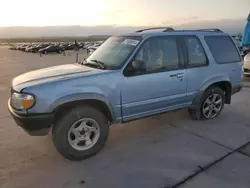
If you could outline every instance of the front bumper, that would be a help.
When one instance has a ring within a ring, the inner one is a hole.
[[[8,107],[9,111],[17,125],[18,125],[24,129],[29,135],[36,136],[43,136],[48,134],[53,123],[54,117],[54,115],[52,114],[30,114],[23,115],[17,114],[10,104],[10,99],[8,102]]]
[[[250,68],[244,68],[244,70],[243,74],[249,76],[250,74]]]

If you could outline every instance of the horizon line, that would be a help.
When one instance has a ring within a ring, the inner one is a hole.
[[[18,28],[25,27],[32,27],[36,28],[51,27],[108,27],[106,26],[111,27],[148,27],[153,26],[155,27],[160,26],[158,27],[163,26],[163,28],[165,24],[161,24],[153,25],[155,24],[145,25],[128,25],[110,24],[106,24],[88,25],[75,24],[71,25],[10,25],[0,26],[0,28],[13,28],[20,27]],[[198,20],[184,23],[176,24],[169,24],[168,27],[175,26],[180,26],[185,25],[191,23],[207,22],[231,20],[247,20],[246,18],[242,17],[237,17],[239,18],[229,19],[225,18],[217,19],[210,19]]]

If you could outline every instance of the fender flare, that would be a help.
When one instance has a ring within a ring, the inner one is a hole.
[[[75,94],[71,94],[60,98],[56,100],[50,105],[46,111],[49,112],[54,112],[55,110],[68,103],[79,101],[90,100],[96,100],[104,103],[107,107],[111,115],[112,121],[114,121],[116,120],[116,116],[113,108],[112,105],[106,97],[100,94],[96,93],[77,93]]]
[[[192,102],[192,108],[196,108],[199,109],[201,104],[201,100],[204,93],[211,85],[221,82],[229,82],[230,84],[230,79],[226,76],[218,76],[213,78],[212,78],[208,80],[201,86],[199,90],[196,94]]]

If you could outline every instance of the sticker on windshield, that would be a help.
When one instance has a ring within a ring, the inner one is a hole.
[[[140,42],[137,40],[129,39],[125,39],[123,42],[123,44],[131,45],[135,46]]]

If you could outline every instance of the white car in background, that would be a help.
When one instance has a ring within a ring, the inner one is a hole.
[[[244,60],[244,66],[243,64],[244,71],[244,75],[249,76],[250,76],[250,51],[249,53],[245,55]]]
[[[88,47],[87,49],[97,49],[101,44],[96,43],[93,45]]]
[[[93,45],[88,47],[87,50],[88,53],[91,54],[102,44],[100,44],[97,43]]]

